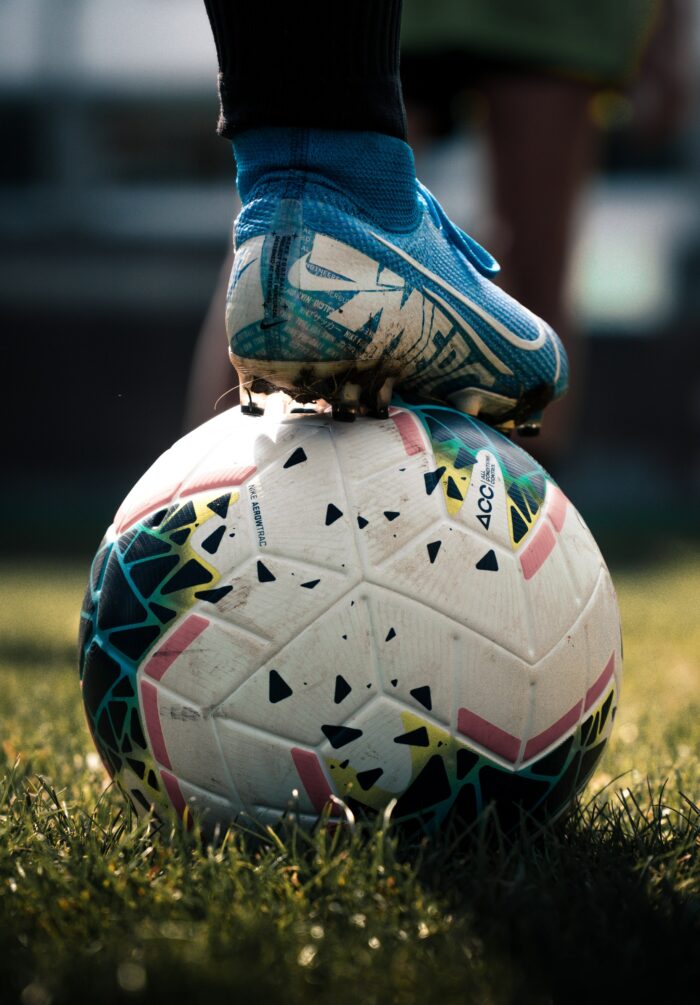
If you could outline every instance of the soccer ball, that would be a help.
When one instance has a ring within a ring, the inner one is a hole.
[[[569,805],[600,757],[615,715],[621,668],[619,616],[613,586],[598,547],[572,504],[538,464],[512,442],[473,418],[439,407],[392,408],[389,419],[338,423],[318,413],[245,415],[233,408],[184,437],[158,459],[127,496],[95,557],[81,619],[80,658],[83,697],[93,738],[108,769],[139,811],[172,809],[208,828],[243,821],[273,824],[293,806],[298,820],[310,826],[337,796],[356,813],[381,812],[395,798],[393,817],[435,827],[447,819],[472,821],[491,803],[507,826],[524,815],[548,821]]]

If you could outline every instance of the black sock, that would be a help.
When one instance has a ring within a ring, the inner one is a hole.
[[[371,131],[406,139],[406,122],[399,73],[399,49],[401,0],[350,0],[342,3],[331,0],[299,0],[295,3],[236,2],[232,0],[204,0],[217,47],[221,109],[218,131],[229,138],[245,130],[272,126]]]

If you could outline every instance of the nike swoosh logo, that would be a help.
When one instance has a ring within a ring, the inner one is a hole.
[[[285,319],[281,318],[266,322],[268,321],[261,321],[259,325],[261,330],[267,330],[274,327],[284,323]]]
[[[374,259],[345,243],[318,233],[314,239],[312,250],[295,261],[288,273],[287,279],[291,286],[309,292],[331,291],[336,292],[374,292],[383,293],[395,289],[403,288],[404,281],[389,269],[383,267]]]
[[[501,321],[491,315],[482,307],[405,252],[377,233],[371,232],[373,237],[397,254],[415,269],[435,283],[479,316],[502,337],[513,346],[526,351],[532,351],[541,348],[547,340],[548,333],[542,321],[535,315],[528,311],[538,331],[538,335],[533,341],[518,336],[504,325]],[[471,327],[467,325],[472,337],[476,334]],[[445,307],[445,301],[440,297],[441,306]],[[424,295],[430,295],[430,291],[423,289]],[[460,317],[453,309],[452,314]],[[482,341],[480,348],[484,345]]]
[[[316,266],[317,272],[308,266],[316,264],[311,262],[312,252],[308,252],[299,259],[295,264],[299,271],[298,282],[294,281],[291,274],[295,269],[290,271],[290,282],[298,288],[308,291],[323,291],[328,290],[357,291],[357,283],[352,279],[336,273],[329,269]]]

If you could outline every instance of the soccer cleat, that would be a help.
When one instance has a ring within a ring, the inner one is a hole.
[[[450,221],[432,194],[417,181],[413,227],[387,230],[337,186],[315,172],[276,170],[262,176],[247,194],[235,227],[236,254],[227,298],[226,322],[231,360],[239,375],[243,410],[260,415],[262,394],[281,389],[302,404],[325,399],[332,407],[334,417],[350,422],[359,411],[384,416],[395,389],[408,402],[445,404],[507,430],[521,427],[531,435],[538,430],[542,408],[566,390],[568,364],[559,339],[549,326],[498,288],[490,279],[499,269],[491,255]]]

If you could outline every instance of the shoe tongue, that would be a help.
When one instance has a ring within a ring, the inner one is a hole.
[[[460,231],[460,235],[464,248],[464,253],[479,272],[487,278],[491,277],[499,273],[501,268],[497,260],[482,246],[475,240],[467,234]]]
[[[420,209],[416,192],[415,167],[411,148],[400,139],[379,133],[312,129],[266,128],[243,132],[234,139],[234,151],[238,167],[237,183],[242,201],[246,203],[255,184],[271,172],[292,171],[310,174],[326,179],[354,202],[377,226],[389,231],[404,231],[413,229],[419,221]]]
[[[500,265],[491,254],[469,235],[453,223],[447,215],[439,202],[425,185],[418,181],[417,187],[424,203],[435,224],[446,233],[461,252],[482,275],[490,277],[500,272]]]

